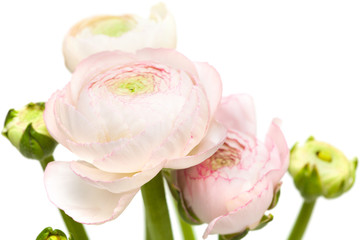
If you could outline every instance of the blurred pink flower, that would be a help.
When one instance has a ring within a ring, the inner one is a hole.
[[[193,213],[203,222],[209,223],[204,235],[204,239],[210,234],[223,234],[238,233],[257,226],[265,212],[269,207],[277,190],[280,180],[286,171],[288,166],[289,151],[285,140],[276,120],[272,122],[264,144],[256,139],[255,111],[252,99],[246,95],[233,95],[223,99],[216,113],[215,118],[229,129],[225,142],[215,154],[200,164],[190,168],[176,171],[177,175],[178,186],[186,208]]]
[[[45,106],[44,119],[50,134],[61,144],[77,155],[82,160],[69,162],[56,161],[48,165],[45,174],[45,184],[49,198],[54,204],[76,220],[83,223],[101,223],[115,218],[122,212],[142,185],[149,181],[163,168],[183,169],[198,164],[213,154],[223,142],[226,136],[226,129],[215,121],[213,117],[221,98],[221,80],[215,69],[206,63],[193,63],[175,50],[165,49],[143,49],[134,54],[117,51],[99,53],[91,56],[79,64],[70,82],[64,89],[53,94]]]

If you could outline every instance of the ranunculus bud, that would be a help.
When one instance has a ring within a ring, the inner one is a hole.
[[[334,198],[339,196],[350,189],[354,183],[355,179],[355,172],[357,165],[357,161],[356,157],[353,161],[349,161],[341,151],[327,143],[323,142],[317,141],[311,136],[304,145],[300,147],[297,143],[291,150],[289,171],[293,178],[294,182],[304,199],[311,201],[315,200],[318,196],[323,196],[326,198]]]
[[[57,144],[57,143],[51,136],[48,132],[43,119],[43,112],[45,107],[45,103],[30,103],[23,108],[19,110],[10,109],[8,113],[5,120],[4,127],[2,134],[10,140],[10,141],[25,157],[40,160],[52,154]]]
[[[271,215],[265,217],[264,213],[276,205],[279,195],[280,180],[287,170],[289,151],[285,140],[276,120],[271,125],[264,144],[256,138],[255,112],[251,97],[245,95],[234,95],[223,99],[214,117],[229,130],[224,144],[219,148],[215,154],[200,164],[190,168],[176,171],[176,186],[180,191],[180,202],[187,220],[194,223],[209,223],[203,238],[210,234],[221,234],[220,239],[240,239],[250,230],[259,229],[272,219]]]
[[[47,227],[37,236],[36,240],[68,240],[72,240],[72,238],[70,235],[69,239],[67,237],[63,231],[57,229],[53,230],[51,227]]]
[[[63,43],[63,51],[67,68],[73,72],[80,61],[93,54],[99,52],[111,50],[119,50],[127,52],[134,52],[145,47],[154,48],[176,48],[176,32],[175,21],[172,15],[167,11],[166,7],[162,2],[152,7],[149,19],[145,19],[135,15],[130,14],[118,16],[109,16],[105,15],[88,18],[81,21],[72,27],[66,36]]]

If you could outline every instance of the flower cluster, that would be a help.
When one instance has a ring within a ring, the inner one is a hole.
[[[289,151],[277,119],[272,121],[264,143],[256,139],[256,121],[253,100],[247,94],[222,97],[222,84],[219,73],[208,63],[191,61],[176,50],[176,35],[174,19],[163,3],[152,7],[150,18],[146,19],[133,15],[111,16],[98,16],[81,21],[71,28],[64,40],[63,51],[67,68],[72,72],[72,78],[64,88],[55,92],[45,104],[33,104],[31,109],[36,111],[36,115],[27,109],[26,114],[10,111],[3,132],[26,157],[38,159],[50,158],[44,162],[46,191],[51,202],[78,222],[89,224],[100,224],[114,219],[120,215],[143,185],[150,181],[165,168],[171,172],[170,185],[174,188],[185,219],[193,223],[209,223],[203,238],[211,234],[237,234],[242,237],[247,231],[259,228],[273,218],[263,214],[276,205],[282,177],[288,168]],[[53,161],[51,154],[58,142],[79,157],[71,161]],[[42,239],[48,239],[59,232],[46,229],[41,235]],[[66,239],[62,232],[57,238]]]

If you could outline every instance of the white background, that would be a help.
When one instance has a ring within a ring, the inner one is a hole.
[[[176,19],[178,31],[178,50],[192,60],[209,62],[218,70],[223,79],[224,95],[242,92],[249,93],[254,97],[256,106],[259,138],[263,139],[272,117],[280,117],[283,121],[283,130],[290,147],[297,141],[303,142],[311,135],[331,143],[344,151],[349,158],[360,155],[360,99],[358,83],[360,78],[360,3],[356,1],[341,0],[263,1],[168,1],[164,0]],[[98,14],[113,14],[136,13],[147,18],[150,6],[156,1],[115,0],[91,1],[66,1],[25,0],[2,2],[0,10],[0,53],[1,101],[0,118],[4,119],[8,109],[21,107],[30,101],[46,101],[54,90],[61,88],[71,79],[63,63],[61,48],[63,37],[72,25],[83,18]],[[0,137],[1,162],[0,175],[0,214],[2,222],[0,226],[0,239],[34,239],[43,228],[48,226],[66,230],[56,209],[47,199],[43,184],[41,167],[37,162],[23,158],[4,137]],[[357,180],[352,190],[336,200],[319,199],[305,239],[360,239],[360,184]],[[284,183],[279,204],[272,212],[275,220],[262,230],[250,233],[245,239],[286,239],[301,203],[301,199],[288,174],[283,179]],[[144,224],[141,194],[138,194],[121,216],[112,222],[97,226],[88,226],[87,230],[92,240],[113,239],[144,239]],[[60,146],[54,156],[60,160],[76,160],[76,157]],[[176,221],[174,221],[175,239],[181,239]],[[195,228],[199,240],[206,226]],[[213,235],[208,239],[218,239]]]

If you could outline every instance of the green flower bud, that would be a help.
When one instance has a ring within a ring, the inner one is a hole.
[[[37,236],[36,240],[72,240],[72,239],[71,235],[69,239],[68,239],[64,232],[61,232],[63,231],[57,229],[53,230],[51,227],[47,227]]]
[[[326,198],[334,198],[339,196],[351,188],[355,181],[355,172],[357,165],[357,161],[356,157],[353,161],[349,161],[343,153],[335,147],[323,142],[317,141],[311,136],[301,148],[297,144],[291,149],[289,171],[293,178],[296,186],[305,200],[312,201],[318,197],[323,196]]]
[[[30,103],[23,108],[19,110],[10,109],[8,113],[5,120],[4,127],[2,134],[9,139],[9,140],[25,157],[40,160],[52,154],[57,144],[57,142],[51,137],[46,128],[43,118],[43,112],[45,107],[45,103]]]

